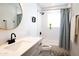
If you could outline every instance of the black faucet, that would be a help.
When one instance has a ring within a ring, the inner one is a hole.
[[[16,38],[15,39],[16,35],[15,33],[11,33],[11,40],[6,41],[8,42],[8,44],[14,43]],[[13,39],[13,34],[15,37]]]

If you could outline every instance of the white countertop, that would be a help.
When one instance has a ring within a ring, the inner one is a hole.
[[[7,42],[4,44],[0,45],[0,56],[19,56],[23,54],[23,53],[27,51],[38,42],[43,38],[40,37],[24,37],[26,38],[16,39],[16,42],[11,44],[8,44]]]

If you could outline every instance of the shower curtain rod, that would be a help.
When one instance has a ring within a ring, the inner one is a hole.
[[[46,9],[42,10],[40,11],[46,11],[57,10],[68,8],[71,9],[71,7],[66,7],[64,8],[52,8],[48,9],[44,10]]]

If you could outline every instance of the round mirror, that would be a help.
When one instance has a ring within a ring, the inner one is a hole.
[[[20,4],[18,3],[0,3],[0,29],[3,30],[15,29],[20,23],[22,19],[22,9]]]

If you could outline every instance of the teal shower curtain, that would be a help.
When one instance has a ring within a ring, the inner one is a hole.
[[[67,49],[65,50],[70,50],[70,26],[69,13],[70,9],[68,8],[64,9],[61,9],[61,19],[60,32],[60,42],[59,46],[62,48]]]

